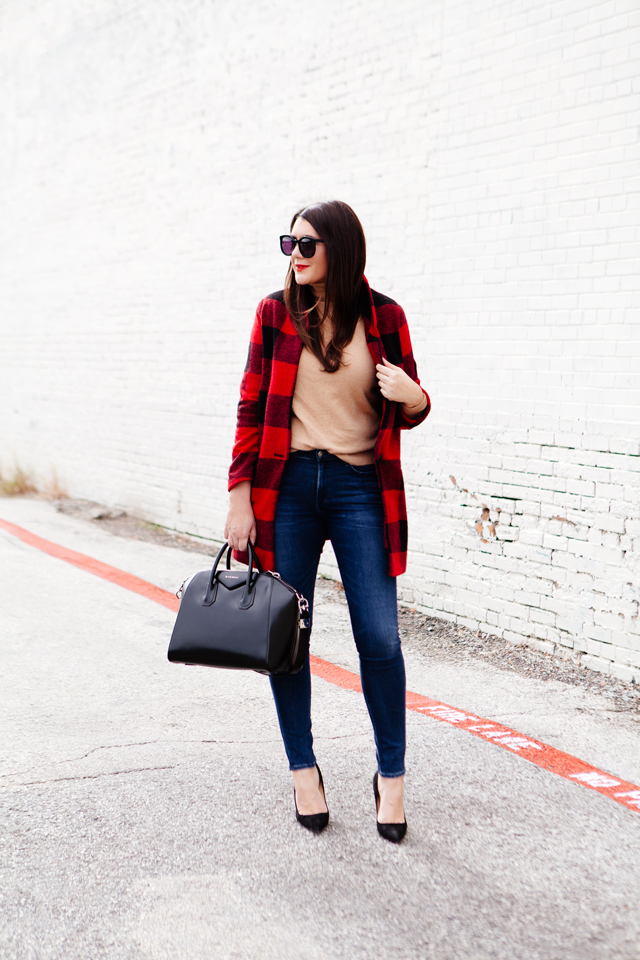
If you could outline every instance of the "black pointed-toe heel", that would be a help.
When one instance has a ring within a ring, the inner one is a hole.
[[[329,820],[329,811],[322,813],[307,815],[300,814],[298,810],[295,790],[294,786],[294,801],[296,812],[296,819],[302,826],[314,833],[320,833],[327,827]],[[319,776],[319,784],[326,802],[326,798],[323,779],[319,766],[315,765]]]
[[[385,839],[393,843],[400,843],[404,837],[407,831],[406,819],[401,823],[381,823],[377,821],[377,829],[379,834]],[[378,787],[378,771],[373,776],[373,788],[376,805],[376,813],[378,812],[380,803],[380,797]]]

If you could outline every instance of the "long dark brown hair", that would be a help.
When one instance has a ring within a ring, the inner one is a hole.
[[[363,281],[366,258],[366,244],[362,225],[351,207],[341,201],[326,201],[312,204],[297,211],[292,218],[290,230],[300,217],[309,222],[326,245],[327,263],[324,306],[321,311],[309,285],[297,285],[291,263],[286,277],[284,296],[286,308],[302,341],[320,361],[327,372],[335,372],[340,367],[343,350],[352,340],[359,318],[370,313],[366,288]],[[321,325],[328,315],[332,319],[333,336],[323,350]]]

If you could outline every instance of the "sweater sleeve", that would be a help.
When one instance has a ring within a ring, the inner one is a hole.
[[[240,388],[240,400],[238,406],[236,432],[229,475],[228,490],[246,480],[253,481],[260,445],[259,407],[263,354],[261,303],[257,310],[251,334],[247,360]]]

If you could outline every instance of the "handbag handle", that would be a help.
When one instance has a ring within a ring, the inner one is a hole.
[[[238,606],[242,609],[247,609],[252,605],[255,597],[255,589],[252,593],[251,588],[253,573],[254,562],[255,563],[258,574],[264,573],[262,567],[258,558],[255,554],[250,540],[248,540],[249,566],[245,587],[242,598]],[[229,548],[229,553],[231,552],[231,548]]]
[[[226,540],[218,553],[215,560],[203,601],[203,605],[211,605],[215,600],[217,592],[217,584],[215,579],[217,570],[225,550],[227,550],[226,565],[227,569],[231,569],[231,559],[232,549]],[[245,588],[239,606],[245,609],[253,604],[253,594],[250,595],[250,588],[253,575],[254,564],[258,573],[263,573],[263,569],[259,559],[255,553],[250,540],[248,541],[249,567]]]

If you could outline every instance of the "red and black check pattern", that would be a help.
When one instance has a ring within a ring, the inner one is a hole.
[[[236,434],[229,476],[229,489],[246,479],[252,483],[252,501],[257,527],[256,551],[264,569],[275,569],[274,544],[274,523],[279,486],[290,449],[291,435],[291,408],[302,344],[284,305],[283,294],[282,290],[265,298],[258,306],[251,336],[248,358],[241,385]],[[412,419],[405,415],[399,403],[384,401],[374,455],[383,502],[385,521],[385,541],[389,558],[389,575],[397,576],[405,571],[407,547],[407,516],[400,456],[400,430],[414,427],[425,419],[430,409],[429,396],[424,411]],[[401,307],[389,298],[370,290],[371,317],[365,319],[368,348],[375,363],[380,363],[383,357],[402,368],[415,382],[419,384],[406,318]],[[247,555],[237,554],[237,560],[248,562]]]

